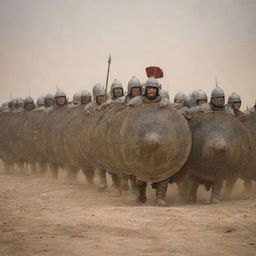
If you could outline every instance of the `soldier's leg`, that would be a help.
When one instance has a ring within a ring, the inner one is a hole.
[[[129,176],[131,175],[123,174],[121,178],[121,189],[124,191],[128,191],[129,189]]]
[[[136,183],[137,183],[138,194],[137,197],[137,201],[141,203],[145,203],[147,200],[146,193],[147,183],[143,181],[137,179]]]
[[[47,163],[45,162],[39,162],[38,165],[39,170],[39,174],[40,176],[44,176],[46,174],[47,170]]]
[[[21,175],[25,175],[26,174],[25,167],[25,161],[21,160],[20,160],[16,162],[17,167],[19,172],[20,172]]]
[[[14,165],[11,161],[5,160],[3,160],[4,168],[6,173],[9,174],[13,172]]]
[[[223,184],[223,181],[221,180],[217,181],[216,181],[212,183],[212,189],[211,194],[210,203],[214,204],[218,204],[220,201],[220,195]]]
[[[160,182],[156,183],[156,200],[155,205],[160,206],[166,206],[166,194],[168,186],[169,180],[167,180]]]
[[[237,180],[237,177],[231,177],[227,179],[225,183],[225,190],[223,196],[223,198],[228,199],[230,199],[234,188],[235,184]]]
[[[86,178],[88,184],[90,185],[94,185],[94,169],[90,168],[83,167],[82,170],[83,173]]]
[[[244,179],[244,187],[246,194],[251,194],[252,190],[252,181],[253,183],[252,179],[248,179],[244,178],[243,181]]]
[[[116,174],[109,172],[110,175],[112,179],[113,184],[112,189],[112,196],[120,196],[121,194],[121,178]]]
[[[29,162],[31,170],[31,174],[36,175],[37,175],[36,164],[36,162],[32,161]]]
[[[58,174],[59,166],[57,164],[53,163],[49,163],[49,168],[52,175],[56,180],[58,178]]]
[[[189,195],[190,191],[190,189],[192,181],[192,177],[191,176],[187,176],[182,180],[180,180],[176,181],[177,189],[178,189],[178,193],[180,200],[185,201],[183,202],[188,202],[190,199]]]
[[[72,166],[66,166],[67,173],[67,177],[69,180],[74,181],[77,179],[78,174],[80,170],[78,167]]]
[[[137,187],[136,178],[134,175],[129,175],[130,187],[130,191],[129,200],[132,201],[136,201],[137,197],[137,189],[138,191]]]
[[[107,187],[107,180],[106,175],[107,171],[102,169],[101,170],[97,170],[97,175],[99,179],[99,184],[98,189],[101,190],[105,190]]]

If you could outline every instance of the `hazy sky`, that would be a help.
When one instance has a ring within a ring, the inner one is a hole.
[[[217,75],[219,84],[228,95],[234,91],[240,94],[244,102],[243,108],[254,103],[256,96],[256,0],[136,0],[4,0],[0,0],[0,102],[7,100],[11,97],[19,96],[26,97],[31,90],[31,96],[37,97],[49,92],[55,93],[57,86],[65,91],[71,99],[74,92],[83,89],[91,89],[94,84],[98,82],[105,84],[108,56],[111,51],[112,59],[110,78],[110,83],[115,78],[119,79],[126,88],[129,77],[136,74],[143,83],[146,79],[145,67],[156,64],[164,69],[165,77],[161,81],[163,88],[169,90],[172,99],[176,92],[181,90],[188,94],[195,89],[203,89],[209,94],[215,85],[215,75]]]

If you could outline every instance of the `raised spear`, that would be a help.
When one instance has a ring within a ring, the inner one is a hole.
[[[107,75],[105,87],[105,95],[106,99],[104,100],[107,100],[107,92],[108,86],[109,74],[110,70],[111,58],[111,53],[109,56],[108,62],[108,66]]]

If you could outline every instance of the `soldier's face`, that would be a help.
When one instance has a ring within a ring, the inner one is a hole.
[[[59,105],[64,105],[66,100],[66,98],[64,97],[58,97],[57,96],[56,101]]]
[[[198,106],[200,106],[207,103],[207,101],[205,100],[198,100],[197,103]]]
[[[25,109],[28,110],[28,111],[33,109],[34,107],[34,103],[26,103],[25,105]]]
[[[105,101],[105,95],[100,95],[102,96],[97,96],[97,99],[96,100],[99,105],[103,104]]]
[[[54,104],[54,99],[49,98],[45,100],[45,102],[46,106],[53,106]]]
[[[121,88],[115,88],[113,91],[115,97],[119,97],[123,96],[123,89]]]
[[[225,102],[225,101],[224,97],[218,97],[217,96],[216,101],[217,106],[223,106]]]
[[[236,110],[239,110],[241,106],[241,102],[236,102],[233,104],[233,108]]]
[[[174,103],[182,105],[186,104],[185,103],[185,101],[181,99],[176,99],[175,98]]]
[[[134,87],[136,88],[132,88],[131,91],[131,95],[134,97],[141,95],[141,91],[139,87]]]
[[[81,97],[81,104],[86,104],[90,102],[91,101],[91,97],[90,97],[84,96],[86,97]]]
[[[146,91],[147,89],[146,94],[149,96],[147,97],[152,97],[156,96],[157,92],[157,88],[153,87],[147,87]]]

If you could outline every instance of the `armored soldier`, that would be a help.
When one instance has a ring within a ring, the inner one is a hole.
[[[145,92],[143,96],[139,96],[135,97],[128,102],[128,105],[132,106],[136,106],[141,104],[144,103],[148,104],[149,103],[159,103],[163,106],[167,106],[171,104],[169,102],[166,98],[162,98],[159,94],[160,89],[159,82],[154,77],[150,77],[145,84]],[[160,206],[165,206],[166,204],[166,194],[168,186],[169,180],[169,179],[160,182],[152,184],[152,187],[156,189],[156,200],[155,205]],[[137,179],[138,192],[138,196],[137,198],[138,202],[145,203],[147,199],[146,194],[147,183],[141,180]]]
[[[4,102],[2,105],[2,111],[0,112],[9,112],[10,110],[8,106],[8,102]]]
[[[212,90],[210,102],[206,104],[202,104],[202,105],[195,108],[195,112],[199,112],[204,113],[212,111],[224,111],[234,116],[234,112],[233,111],[229,106],[225,105],[225,96],[224,92],[221,88],[217,87]],[[219,180],[214,182],[203,181],[196,177],[192,177],[191,194],[195,201],[196,196],[196,192],[199,185],[200,184],[204,184],[207,190],[211,187],[212,189],[211,194],[210,203],[214,203],[216,204],[220,202],[220,195],[223,184],[223,180]]]
[[[35,109],[35,106],[33,98],[29,96],[30,97],[26,97],[24,101],[24,107],[25,111],[31,111]]]
[[[15,110],[15,101],[16,101],[14,98],[12,99],[8,102],[8,106],[11,113],[12,112]]]
[[[14,112],[17,113],[24,112],[24,99],[20,98],[17,98],[15,104],[15,108]]]
[[[44,100],[45,106],[45,108],[49,108],[53,106],[54,104],[55,106],[55,98],[53,94],[47,94],[45,97],[45,102]]]
[[[92,96],[90,92],[86,90],[83,90],[81,93],[81,104],[86,105],[91,102],[91,100]]]
[[[77,92],[73,95],[73,97],[72,104],[75,105],[77,105],[81,103],[81,91]]]
[[[37,103],[36,104],[37,108],[44,109],[45,107],[45,97],[42,96],[37,99]]]

